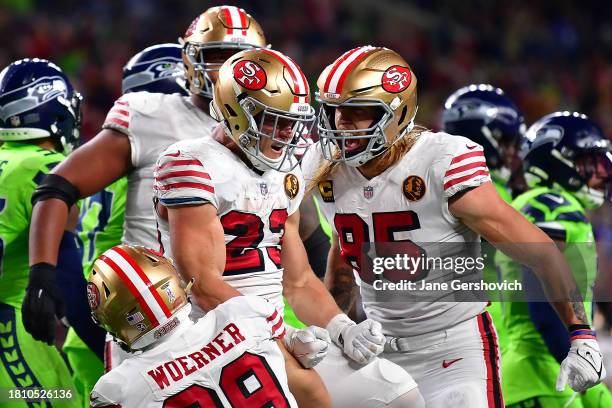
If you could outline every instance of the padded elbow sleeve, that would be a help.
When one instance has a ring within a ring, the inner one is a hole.
[[[63,177],[55,174],[47,174],[32,195],[32,205],[34,205],[38,202],[53,198],[59,199],[65,202],[69,208],[76,203],[80,195],[79,189],[69,181]]]

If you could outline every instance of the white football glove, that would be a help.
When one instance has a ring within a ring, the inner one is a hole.
[[[591,387],[601,382],[606,376],[606,372],[604,367],[600,350],[597,340],[593,339],[575,339],[571,341],[571,346],[568,354],[561,364],[560,371],[557,380],[556,387],[557,391],[563,391],[568,383],[575,392],[582,392]]]
[[[373,360],[376,356],[383,352],[384,348],[385,340],[380,323],[369,319],[357,324],[344,314],[338,314],[329,322],[326,328],[330,335],[333,342],[343,349],[344,353],[353,360],[361,364],[366,364]]]
[[[287,349],[300,363],[305,368],[311,368],[315,366],[326,356],[331,340],[328,331],[322,328],[313,325],[303,329],[296,329],[286,325],[286,333],[283,340]]]

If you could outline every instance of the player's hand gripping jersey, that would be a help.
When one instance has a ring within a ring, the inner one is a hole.
[[[183,322],[176,332],[152,348],[127,360],[100,379],[91,395],[91,407],[185,407],[190,406],[215,407],[253,407],[257,406],[298,407],[288,388],[283,356],[275,340],[285,334],[282,318],[272,305],[261,298],[240,296],[229,300],[208,313],[194,324],[189,321]]]
[[[281,311],[283,307],[282,292],[282,268],[280,263],[281,245],[286,218],[298,210],[303,194],[303,179],[299,166],[287,173],[270,170],[260,174],[249,167],[228,149],[210,138],[202,138],[197,140],[184,141],[171,146],[160,156],[155,174],[155,191],[160,203],[167,207],[189,204],[209,203],[215,206],[224,229],[226,249],[226,266],[223,278],[243,294],[262,296],[274,304]],[[170,257],[170,238],[167,221],[158,217],[163,252]]]
[[[395,295],[388,290],[383,298],[371,284],[380,277],[362,267],[363,243],[413,242],[424,247],[427,257],[478,256],[473,245],[469,249],[462,245],[444,245],[444,243],[480,243],[480,237],[448,212],[448,198],[462,191],[491,181],[481,146],[463,137],[452,137],[443,133],[423,132],[408,153],[399,162],[371,180],[365,179],[355,167],[338,166],[327,180],[320,181],[314,192],[322,211],[339,237],[342,257],[351,264],[358,275],[365,310],[368,317],[381,323],[385,334],[399,336],[436,331],[472,318],[483,312],[485,302],[456,302],[453,293],[441,293],[435,298],[437,292],[428,292],[429,296],[422,301],[404,298],[412,292],[399,292]],[[392,276],[381,275],[383,279],[392,281],[422,279],[438,282],[448,282],[459,277],[454,271],[433,268],[429,271],[419,270],[413,275],[408,271],[394,272]],[[324,161],[318,144],[307,153],[302,165],[305,179],[310,180]]]
[[[128,136],[131,147],[131,163],[133,168],[128,177],[128,194],[126,202],[123,242],[154,247],[158,246],[155,225],[155,213],[152,205],[153,173],[156,161],[160,153],[171,144],[181,140],[197,138],[210,135],[216,123],[209,115],[191,103],[190,98],[175,94],[159,94],[144,92],[137,92],[124,95],[118,99],[107,115],[103,128],[110,128]]]

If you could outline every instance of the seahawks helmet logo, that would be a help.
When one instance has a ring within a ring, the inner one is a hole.
[[[65,81],[59,77],[54,78],[42,78],[33,86],[28,89],[28,96],[36,98],[39,104],[45,102],[60,96],[67,98],[68,92]]]
[[[31,110],[53,99],[58,99],[62,102],[68,100],[68,89],[65,80],[58,75],[53,77],[44,77],[40,78],[34,82],[4,94],[0,99],[0,120],[5,121],[10,117],[19,115],[24,112]]]
[[[154,79],[174,76],[179,76],[182,72],[178,65],[178,61],[174,60],[164,60],[150,65],[148,69],[152,74]]]

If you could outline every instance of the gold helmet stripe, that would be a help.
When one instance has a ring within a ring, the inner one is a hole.
[[[240,9],[234,6],[225,6],[220,9],[224,12],[226,23],[228,27],[227,34],[234,34],[234,29],[236,28],[241,29],[243,37],[247,35],[247,22],[246,15],[243,9]]]
[[[133,260],[125,251],[118,247],[113,247],[98,258],[114,270],[139,303],[142,309],[153,324],[157,325],[172,315],[168,307],[158,294],[156,289],[136,261]]]
[[[262,49],[263,52],[274,57],[287,67],[293,82],[293,93],[297,94],[294,98],[294,103],[309,103],[310,99],[310,95],[308,83],[303,73],[293,60],[277,51],[270,49]],[[298,95],[304,95],[302,96],[296,96]]]
[[[339,58],[327,77],[324,88],[324,92],[331,93],[342,93],[342,89],[344,81],[351,70],[357,63],[360,60],[371,51],[377,49],[372,46],[364,46],[349,51]]]

